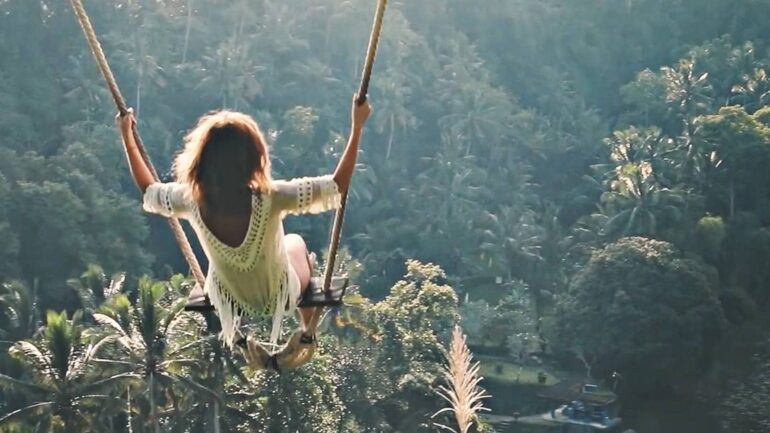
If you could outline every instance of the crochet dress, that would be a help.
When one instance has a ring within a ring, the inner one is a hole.
[[[331,175],[295,179],[287,181],[273,181],[269,193],[252,195],[250,222],[245,238],[239,246],[231,247],[220,241],[208,228],[203,221],[198,206],[191,198],[189,185],[179,183],[153,183],[146,189],[143,199],[143,209],[148,212],[188,220],[195,232],[209,261],[209,267],[204,289],[217,311],[222,327],[221,339],[230,347],[235,341],[241,318],[244,314],[274,316],[269,341],[276,344],[281,332],[282,318],[295,309],[301,293],[300,282],[289,261],[283,242],[284,232],[282,220],[288,214],[318,213],[339,207],[341,199],[338,188]]]

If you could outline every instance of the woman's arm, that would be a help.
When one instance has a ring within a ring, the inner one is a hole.
[[[116,119],[122,139],[128,162],[130,171],[139,190],[144,193],[148,186],[155,182],[151,172],[141,155],[134,137],[133,129],[136,122],[131,109],[126,115],[118,115]]]
[[[359,106],[356,102],[357,97],[354,97],[351,115],[352,121],[351,132],[347,144],[333,175],[333,178],[341,194],[348,190],[355,167],[357,158],[359,141],[363,127],[371,111],[368,100]]]

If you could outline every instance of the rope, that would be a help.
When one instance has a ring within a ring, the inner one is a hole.
[[[378,0],[377,7],[369,40],[366,57],[361,80],[358,92],[357,104],[361,105],[366,101],[373,65],[375,58],[384,17],[385,10],[387,5],[387,0]],[[331,282],[337,255],[348,194],[347,189],[342,195],[341,204],[334,217],[332,232],[330,238],[329,254],[324,275],[324,291],[328,293],[331,287]]]
[[[367,49],[366,59],[358,92],[358,105],[362,104],[366,101],[372,72],[373,64],[375,59],[385,12],[387,4],[387,0],[378,0],[377,8],[374,19],[373,26]]]
[[[128,111],[127,105],[122,95],[87,14],[81,0],[69,0],[75,13],[99,69],[111,94],[119,113],[124,116]],[[197,283],[203,288],[205,278],[197,259],[178,219],[169,217],[168,222],[179,246]],[[133,133],[139,151],[150,171],[155,181],[159,180],[158,174],[150,160],[137,129],[134,124]]]

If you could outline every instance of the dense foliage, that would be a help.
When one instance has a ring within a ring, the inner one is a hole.
[[[375,111],[363,138],[359,170],[354,178],[343,242],[361,266],[356,280],[371,303],[336,318],[354,338],[328,341],[328,351],[312,368],[334,368],[338,394],[320,399],[329,379],[316,369],[290,379],[243,383],[217,369],[231,357],[211,343],[185,359],[214,361],[196,368],[150,354],[168,354],[199,337],[189,322],[160,346],[147,338],[127,345],[106,344],[105,360],[125,360],[131,397],[120,397],[134,430],[171,428],[179,420],[208,420],[225,406],[264,417],[259,422],[301,430],[311,422],[341,431],[387,431],[404,427],[386,424],[395,416],[413,426],[427,419],[426,388],[440,373],[436,342],[447,336],[426,329],[451,330],[453,297],[460,298],[471,345],[489,343],[519,361],[533,353],[593,367],[597,380],[616,369],[627,380],[619,387],[625,393],[672,388],[672,371],[685,370],[704,389],[720,387],[719,340],[739,326],[756,326],[770,301],[770,107],[770,57],[766,27],[770,14],[769,0],[676,0],[597,1],[585,0],[424,0],[390,3],[370,94]],[[187,271],[162,219],[143,217],[112,126],[114,112],[66,1],[0,0],[0,306],[0,336],[6,345],[31,338],[45,357],[48,326],[66,338],[71,359],[87,364],[88,348],[108,317],[140,336],[147,322],[137,322],[151,280],[139,278],[147,273],[181,291],[172,275]],[[364,0],[115,0],[85,2],[123,90],[138,113],[139,129],[159,170],[165,173],[185,131],[206,111],[226,106],[253,114],[270,139],[275,178],[319,174],[331,170],[345,140],[350,98],[359,73],[374,4]],[[0,357],[3,374],[42,387],[13,403],[46,403],[60,397],[46,390],[60,378],[54,369],[39,375],[19,350]],[[40,406],[38,422],[64,426],[108,421],[92,408],[113,409],[85,398],[73,406]],[[288,219],[287,229],[301,232],[316,251],[325,246],[328,218]],[[179,394],[188,378],[238,402]],[[401,281],[405,262],[411,258],[438,264],[446,275],[426,269]],[[100,276],[126,272],[123,299]],[[176,320],[175,293],[164,293],[160,316]],[[616,329],[592,314],[593,309],[611,312]],[[150,384],[146,374],[149,363],[166,379]],[[122,429],[130,421],[113,419],[109,429]],[[377,359],[385,371],[374,370],[363,359]],[[662,325],[687,326],[681,334]],[[260,394],[265,383],[278,394]],[[762,387],[750,391],[768,400]],[[378,344],[363,344],[361,334]],[[389,352],[377,352],[386,340]]]
[[[247,372],[238,354],[222,346],[198,316],[181,312],[183,279],[177,276],[167,283],[142,279],[133,293],[119,281],[107,281],[104,301],[91,313],[78,312],[70,321],[65,313],[48,312],[44,327],[10,347],[10,355],[20,363],[17,378],[0,373],[0,385],[5,393],[0,429],[26,426],[42,431],[172,432],[251,431],[377,432],[398,431],[429,431],[428,415],[438,410],[441,401],[433,394],[441,372],[443,350],[457,315],[457,299],[452,288],[433,281],[443,272],[438,267],[411,261],[406,279],[395,284],[389,296],[379,303],[364,302],[353,308],[357,326],[339,321],[322,341],[322,350],[306,368],[285,374]],[[22,309],[22,302],[8,302],[15,308]],[[5,287],[7,294],[19,289]]]
[[[722,409],[725,414],[724,426],[727,431],[738,431],[748,433],[758,433],[767,431],[770,426],[770,413],[764,408],[762,403],[770,393],[770,364],[767,360],[767,342],[764,349],[757,354],[755,367],[744,383],[737,383],[730,389],[724,402]]]
[[[691,375],[699,375],[708,370],[709,353],[723,330],[724,320],[719,302],[703,268],[693,261],[683,258],[669,243],[641,238],[623,238],[595,253],[583,269],[576,274],[568,290],[557,302],[554,344],[560,347],[573,349],[601,377],[608,377],[614,370],[625,373],[625,382],[637,388],[650,387],[657,390],[661,381],[674,385]],[[673,364],[681,367],[677,369],[670,369]]]

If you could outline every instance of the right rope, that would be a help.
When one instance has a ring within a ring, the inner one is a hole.
[[[358,92],[357,104],[361,105],[366,101],[373,65],[375,58],[387,2],[387,0],[378,0],[378,2],[372,29],[370,36],[361,80]],[[324,275],[324,291],[328,293],[331,287],[331,282],[334,270],[346,205],[347,201],[348,192],[347,190],[342,194],[340,208],[335,212],[330,240],[329,253]]]
[[[111,94],[119,113],[123,116],[128,112],[128,108],[118,86],[87,14],[81,0],[69,0],[86,38],[95,60]],[[178,219],[169,217],[168,222],[183,254],[196,281],[203,288],[205,277],[189,242]],[[149,158],[135,124],[133,132],[137,146],[153,177],[156,181],[160,180],[157,173]]]

